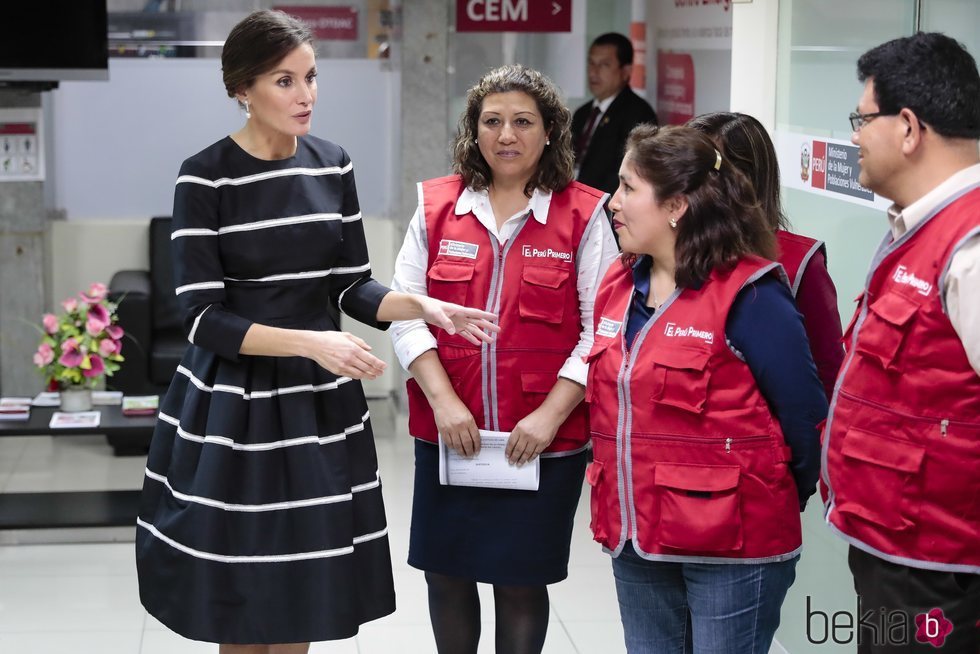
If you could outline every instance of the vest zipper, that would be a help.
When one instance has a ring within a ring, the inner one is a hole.
[[[901,417],[906,420],[929,423],[935,423],[936,418],[918,416],[909,414],[868,399],[857,397],[850,393],[842,391],[840,395],[852,401],[860,404],[864,404]],[[947,418],[939,419],[940,433],[944,438],[947,434],[950,425],[961,425],[965,427],[975,428],[976,424],[962,421],[951,420]]]
[[[621,452],[620,468],[623,472],[624,480],[624,497],[620,500],[625,502],[626,534],[627,540],[631,540],[633,536],[632,516],[631,512],[633,488],[631,470],[627,464],[630,456],[631,440],[627,432],[627,427],[624,421],[623,428],[623,445]],[[630,364],[630,348],[626,345],[624,337],[624,370],[621,383],[623,396],[628,407],[630,400],[629,388]]]

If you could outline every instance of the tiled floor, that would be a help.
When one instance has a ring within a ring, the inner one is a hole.
[[[138,600],[131,529],[46,532],[0,532],[0,654],[175,654],[216,653],[216,646],[182,639],[145,613]],[[405,419],[396,417],[387,403],[371,403],[389,521],[398,607],[393,615],[363,626],[358,636],[348,641],[313,644],[312,653],[355,654],[432,654],[435,649],[427,618],[425,585],[421,573],[405,565],[412,489],[412,443],[405,433]],[[587,490],[577,513],[568,580],[551,587],[552,613],[545,652],[552,654],[620,654],[625,650],[609,559],[592,540],[588,527]],[[116,459],[100,437],[30,438],[0,438],[0,492],[140,487],[143,459]],[[819,525],[819,511],[808,511],[808,537],[818,551],[806,557],[798,572],[798,581],[784,607],[783,627],[774,651],[833,653],[854,650],[809,646],[804,636],[805,623],[804,596],[810,594],[826,608],[852,602],[842,551]],[[493,652],[493,596],[481,589],[484,624],[480,653]],[[66,543],[62,541],[97,539],[123,541],[106,543]],[[37,544],[41,540],[59,544]]]

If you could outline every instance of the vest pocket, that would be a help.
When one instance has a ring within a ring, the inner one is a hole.
[[[562,322],[564,316],[565,298],[565,285],[570,275],[570,271],[566,268],[561,268],[545,266],[527,265],[522,268],[519,295],[519,311],[522,318],[558,324]]]
[[[586,469],[586,479],[590,486],[591,528],[594,540],[610,548],[615,548],[620,538],[621,525],[619,520],[621,510],[617,487],[618,482],[617,477],[616,444],[615,440],[600,438],[593,435],[593,460]]]
[[[741,548],[743,543],[740,505],[738,489],[740,473],[739,466],[713,466],[661,463],[654,467],[654,491],[659,503],[659,524],[655,527],[657,540],[663,546],[691,552],[710,552],[733,551]]]
[[[527,413],[537,409],[542,403],[557,381],[558,377],[556,372],[552,371],[544,372],[532,372],[526,371],[520,373],[523,398]]]
[[[585,392],[584,402],[588,403],[592,402],[596,392],[595,372],[600,358],[612,343],[612,339],[608,338],[600,338],[594,341],[592,349],[583,359],[588,366],[587,380]]]
[[[655,348],[650,357],[655,365],[651,377],[652,384],[651,395],[652,401],[694,413],[700,413],[704,411],[710,374],[706,367],[711,354],[709,350],[682,348]]]
[[[427,272],[428,283],[427,288],[430,297],[461,305],[468,305],[468,294],[475,267],[475,261],[435,260]]]
[[[917,303],[897,293],[885,293],[871,304],[868,315],[857,344],[857,351],[878,361],[883,368],[900,371],[896,361],[899,351],[912,324],[912,320],[919,307]]]
[[[836,508],[841,512],[849,514],[891,530],[901,531],[914,525],[918,505],[914,485],[924,457],[925,449],[912,443],[884,437],[860,429],[852,428],[846,432],[842,445],[842,466],[832,480]]]

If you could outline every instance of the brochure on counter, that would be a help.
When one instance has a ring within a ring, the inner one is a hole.
[[[101,415],[99,411],[72,412],[59,412],[53,414],[48,427],[52,429],[67,428],[93,428],[99,426]]]
[[[0,400],[0,420],[15,421],[29,420],[30,414],[31,398],[25,397],[2,397]]]
[[[159,404],[159,395],[149,395],[147,396],[126,396],[122,398],[122,414],[128,416],[151,416],[156,414]]]
[[[506,458],[505,451],[510,434],[506,432],[479,430],[481,445],[479,454],[472,457],[465,457],[446,445],[440,436],[439,445],[439,461],[440,483],[446,485],[481,487],[520,490],[538,490],[540,473],[540,457],[536,457],[531,463],[519,466],[510,463]]]

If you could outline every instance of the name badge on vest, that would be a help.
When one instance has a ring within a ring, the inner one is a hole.
[[[444,256],[453,256],[476,259],[479,246],[476,244],[446,239],[440,240],[439,255]]]
[[[596,336],[610,337],[614,337],[618,334],[622,324],[622,321],[613,321],[606,317],[602,317],[596,331]]]

